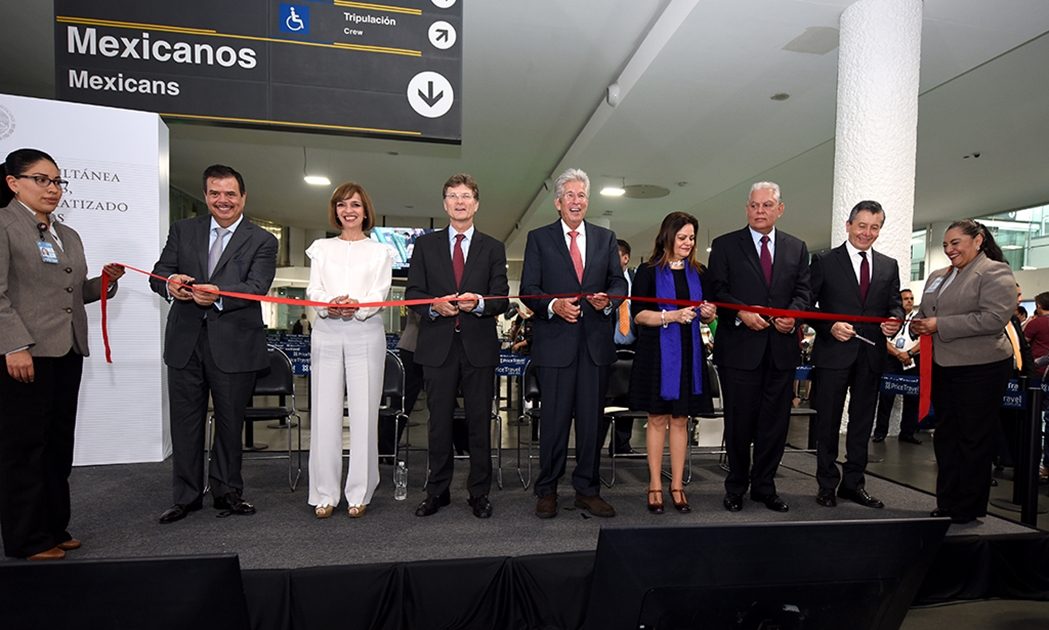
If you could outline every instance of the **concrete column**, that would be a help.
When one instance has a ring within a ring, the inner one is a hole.
[[[913,217],[922,9],[922,0],[860,0],[843,11],[840,21],[840,34],[835,159],[831,237],[833,246],[840,245],[846,238],[845,225],[850,211],[855,204],[864,199],[879,201],[885,210],[886,220],[875,248],[899,261],[901,287],[909,283],[910,245]]]

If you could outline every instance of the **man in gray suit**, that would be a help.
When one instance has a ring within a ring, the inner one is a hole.
[[[150,279],[150,289],[171,301],[165,337],[164,359],[168,367],[169,402],[173,455],[173,505],[159,517],[162,524],[175,522],[203,506],[203,450],[209,393],[214,403],[215,441],[208,473],[215,508],[242,515],[254,514],[255,508],[240,497],[243,491],[240,439],[246,408],[253,394],[256,372],[268,366],[264,321],[259,301],[216,296],[216,290],[265,295],[274,279],[278,244],[275,237],[243,217],[246,192],[242,176],[229,166],[213,165],[203,173],[204,192],[210,215],[176,221],[170,228],[168,240],[152,273],[169,280]]]

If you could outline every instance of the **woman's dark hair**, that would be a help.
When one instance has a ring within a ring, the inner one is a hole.
[[[29,167],[42,160],[47,160],[57,167],[55,160],[45,152],[36,149],[22,148],[8,154],[4,163],[0,170],[0,207],[6,207],[14,197],[14,193],[7,184],[6,177],[10,175],[15,176],[25,174]]]
[[[980,250],[984,252],[988,259],[998,262],[1006,262],[1002,251],[986,226],[972,219],[956,221],[949,225],[945,232],[954,229],[958,229],[964,234],[972,238],[976,238],[976,236],[982,236],[983,240]]]
[[[656,238],[653,251],[650,258],[650,266],[668,266],[673,249],[676,235],[686,225],[692,225],[696,238],[699,233],[699,224],[697,219],[692,215],[682,212],[672,212],[665,217]],[[702,272],[704,268],[695,258],[696,250],[694,245],[688,256],[688,263],[698,271]]]

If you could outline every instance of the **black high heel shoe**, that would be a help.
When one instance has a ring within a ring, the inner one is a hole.
[[[671,493],[674,507],[678,512],[687,513],[691,511],[683,490],[684,489],[671,489]],[[678,493],[680,493],[681,501],[677,502]]]
[[[649,511],[655,514],[662,514],[664,511],[664,507],[662,493],[662,489],[647,489],[648,500],[647,505]],[[652,494],[659,494],[659,502],[654,504]]]

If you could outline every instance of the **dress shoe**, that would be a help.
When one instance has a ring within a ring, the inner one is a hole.
[[[646,489],[647,497],[647,510],[654,514],[664,514],[664,506],[662,494],[662,489]],[[655,501],[653,495],[658,495],[658,502]]]
[[[224,510],[237,515],[252,515],[257,512],[254,506],[241,498],[236,492],[230,491],[220,497],[215,498],[213,504],[215,509]]]
[[[81,541],[75,539],[71,539],[57,544],[56,547],[57,548],[64,551],[69,551],[79,549],[81,546]]]
[[[768,509],[779,512],[787,512],[790,507],[775,494],[768,495],[752,492],[750,496],[752,501],[763,503]]]
[[[950,517],[950,512],[946,509],[938,507],[931,512],[930,516],[934,518],[941,518]]]
[[[330,505],[320,505],[315,507],[315,514],[318,519],[323,519],[330,518],[333,514],[334,506]]]
[[[164,524],[169,524],[185,518],[190,512],[199,510],[203,507],[200,501],[189,504],[175,504],[163,512],[159,519],[159,523]]]
[[[435,514],[439,508],[450,505],[450,492],[447,490],[438,495],[429,495],[423,500],[415,511],[415,515],[421,517],[429,516]]]
[[[912,434],[901,434],[897,437],[899,442],[908,443],[918,445],[922,445],[922,440],[916,437]]]
[[[723,500],[723,505],[725,509],[731,512],[738,512],[742,510],[743,504],[743,499],[741,494],[733,493],[726,493],[726,494]]]
[[[349,517],[354,518],[358,518],[362,517],[365,513],[367,509],[368,505],[349,505],[348,508],[348,513]]]
[[[492,504],[489,500],[487,495],[483,495],[478,497],[469,497],[468,502],[472,509],[474,516],[482,519],[491,517],[493,512]]]
[[[828,488],[820,488],[816,496],[816,502],[823,507],[836,507],[836,499],[833,490]]]
[[[884,441],[885,440],[885,436],[876,435],[872,438],[872,442],[876,443],[880,443]]]
[[[54,548],[29,556],[25,559],[32,561],[43,560],[57,560],[64,559],[66,555],[65,551],[55,546]]]
[[[538,518],[551,518],[557,515],[557,493],[550,493],[538,498],[535,513]]]
[[[844,499],[850,500],[863,506],[880,509],[884,507],[883,502],[871,496],[865,489],[861,488],[856,490],[852,490],[839,487],[837,496]]]
[[[611,517],[615,516],[615,511],[613,507],[598,495],[590,496],[586,496],[576,493],[575,498],[575,507],[579,509],[584,509],[589,512],[592,516],[601,517]]]
[[[691,510],[683,489],[671,489],[672,502],[676,511],[683,513],[689,513]],[[680,496],[680,501],[678,500]]]

